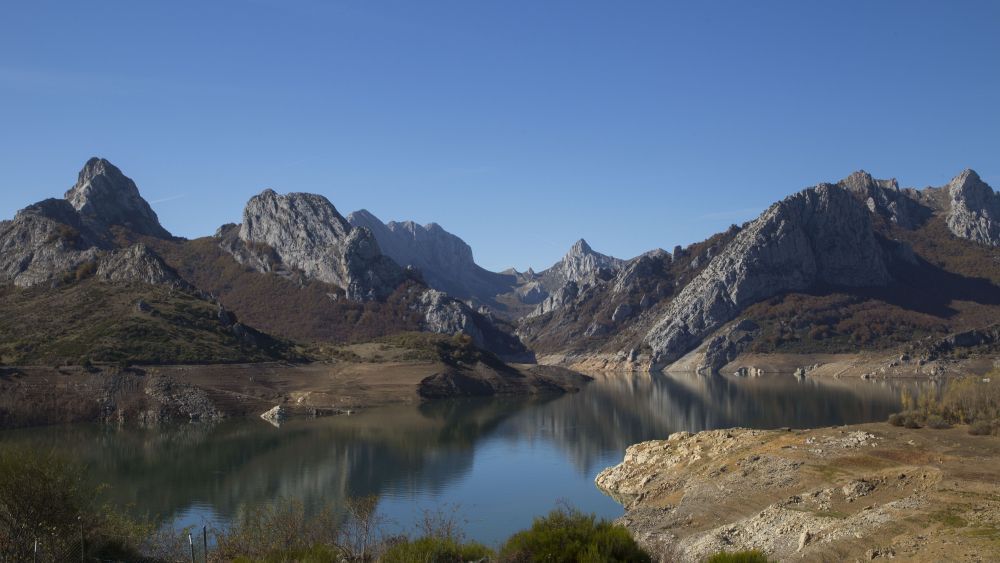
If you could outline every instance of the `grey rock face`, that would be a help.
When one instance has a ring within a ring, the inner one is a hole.
[[[698,367],[698,371],[716,372],[743,352],[759,333],[759,325],[748,319],[744,319],[727,330],[710,338],[704,348],[704,359]]]
[[[79,174],[77,183],[65,194],[65,198],[79,214],[83,221],[97,231],[104,230],[113,225],[123,226],[136,233],[169,239],[170,234],[161,226],[155,213],[141,196],[135,183],[107,160],[96,157],[89,159]]]
[[[347,298],[356,301],[363,301],[383,298],[391,293],[405,280],[406,274],[392,259],[381,254],[377,241],[371,231],[363,227],[352,229],[346,241],[342,265],[347,283],[345,288]]]
[[[170,284],[185,285],[177,274],[143,244],[136,244],[130,247],[110,252],[102,256],[98,262],[96,276],[100,281],[126,283],[135,282],[149,284]]]
[[[916,228],[932,215],[932,210],[922,205],[914,198],[912,190],[900,190],[897,181],[893,179],[885,180],[875,179],[868,173],[862,170],[853,173],[837,184],[858,196],[866,205],[871,212],[884,217],[904,228],[911,229]]]
[[[58,280],[65,274],[74,270],[84,263],[95,261],[99,252],[98,243],[87,227],[83,225],[72,206],[64,200],[49,199],[30,206],[18,212],[14,220],[5,222],[0,228],[0,281],[11,282],[21,288]]]
[[[233,252],[236,258],[262,271],[269,271],[271,261],[259,255],[272,253],[284,266],[302,271],[306,276],[344,288],[349,299],[362,300],[382,298],[392,292],[406,276],[403,270],[389,258],[383,255],[372,232],[366,228],[353,229],[327,198],[316,194],[294,193],[280,195],[272,190],[266,190],[247,202],[238,236],[259,259],[251,261],[243,252]]]
[[[564,285],[546,298],[530,313],[526,317],[531,318],[541,316],[550,313],[568,305],[574,301],[579,294],[579,287],[577,283],[573,281],[569,281]]]
[[[419,270],[428,285],[462,299],[474,298],[485,303],[500,293],[510,291],[516,282],[515,276],[495,273],[485,270],[475,263],[471,247],[460,238],[445,230],[436,223],[420,225],[411,221],[383,223],[380,219],[365,209],[348,214],[347,220],[353,227],[366,227],[372,231],[383,253],[401,265],[414,267]]]
[[[618,271],[626,261],[606,255],[594,251],[585,240],[581,239],[576,242],[562,259],[551,267],[539,274],[541,282],[550,292],[561,288],[568,282],[574,282],[578,283],[592,281],[601,275],[601,271]]]
[[[471,337],[474,344],[483,349],[491,351],[506,361],[533,362],[535,358],[517,337],[500,328],[493,322],[496,320],[483,315],[462,302],[452,298],[443,292],[432,289],[422,290],[412,307],[420,312],[424,319],[423,330],[443,334],[465,334]]]
[[[440,291],[429,289],[421,294],[418,301],[419,306],[425,320],[425,329],[431,332],[443,334],[465,334],[471,337],[476,345],[482,348],[486,347],[482,330],[476,325],[472,310],[463,303],[451,298],[446,294]]]
[[[793,195],[774,205],[748,226],[688,284],[668,306],[662,317],[643,339],[651,349],[651,366],[659,368],[675,361],[748,305],[781,292],[804,289],[817,282],[845,286],[882,286],[890,280],[880,247],[874,235],[868,209],[845,189],[835,185],[823,184]]]
[[[285,265],[301,270],[307,276],[343,287],[349,283],[340,267],[350,226],[325,197],[313,194],[295,193],[280,195],[272,190],[266,190],[251,198],[245,207],[239,234],[240,239],[247,243],[266,246],[273,250]]]
[[[967,169],[953,179],[947,186],[951,206],[946,219],[947,224],[952,233],[959,237],[990,246],[1000,246],[1000,194],[994,192],[990,186],[981,180],[974,170]]]
[[[628,293],[638,286],[640,280],[647,279],[661,275],[663,271],[669,267],[672,261],[671,255],[665,251],[659,250],[645,253],[627,262],[617,273],[612,286],[612,292],[616,294]]]

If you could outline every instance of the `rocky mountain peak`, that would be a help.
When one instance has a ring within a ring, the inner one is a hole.
[[[581,238],[574,243],[567,255],[568,256],[578,256],[595,253],[585,239]]]
[[[868,195],[874,190],[879,189],[899,190],[897,179],[876,179],[869,173],[863,170],[858,170],[839,182],[840,185],[856,193]]]
[[[848,191],[865,203],[871,213],[878,215],[904,228],[913,229],[919,226],[932,214],[931,210],[917,201],[908,193],[900,190],[896,179],[874,179],[871,174],[863,170],[858,170],[836,184]]]
[[[745,228],[672,300],[659,321],[645,337],[645,343],[652,351],[649,364],[657,369],[675,361],[692,349],[704,338],[749,305],[782,292],[807,289],[817,283],[831,286],[872,287],[885,285],[890,279],[883,252],[875,235],[870,213],[850,191],[839,185],[823,184],[793,195],[773,205]]]
[[[559,289],[568,282],[583,282],[594,281],[601,270],[617,270],[621,268],[625,261],[594,251],[584,239],[578,239],[560,261],[540,274],[542,285],[551,293]]]
[[[245,249],[230,249],[236,258],[259,267],[268,261],[246,259],[257,251],[273,253],[283,266],[300,271],[308,277],[338,286],[345,290],[348,298],[355,300],[378,299],[391,293],[405,277],[402,268],[381,252],[379,245],[371,230],[365,227],[353,228],[326,197],[317,194],[299,193],[279,194],[273,190],[267,189],[250,199],[245,208],[238,238],[246,245]]]
[[[106,159],[94,157],[88,160],[78,175],[77,183],[65,193],[65,198],[80,215],[81,219],[89,226],[97,231],[102,231],[113,225],[126,227],[135,233],[163,238],[169,238],[171,234],[160,225],[157,215],[142,197],[135,183]]]
[[[947,192],[950,198],[950,208],[946,221],[951,232],[959,237],[992,246],[1000,246],[1000,194],[994,192],[992,188],[982,180],[974,170],[967,169],[951,180],[947,187]]]
[[[347,219],[352,226],[370,229],[383,252],[401,265],[414,267],[420,270],[426,283],[434,288],[464,299],[473,298],[482,301],[489,301],[497,294],[510,289],[510,281],[505,276],[484,270],[475,263],[471,247],[460,238],[446,230],[436,223],[422,225],[413,221],[392,221],[384,223],[368,210],[360,210],[350,214]]]

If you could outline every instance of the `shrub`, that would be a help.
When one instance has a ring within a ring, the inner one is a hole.
[[[389,547],[379,560],[384,563],[408,563],[415,562],[438,563],[459,563],[487,558],[493,555],[490,549],[476,542],[460,543],[453,539],[432,537],[424,537],[414,540],[405,539]]]
[[[99,504],[99,488],[88,483],[84,478],[83,468],[51,453],[43,453],[30,449],[7,447],[0,449],[0,560],[31,561],[35,539],[45,548],[47,555],[55,559],[80,556],[80,536],[84,537],[84,557],[105,559],[136,559],[138,547],[150,534],[151,527],[134,522]]]
[[[953,424],[970,424],[969,434],[984,435],[999,433],[1000,427],[1000,385],[996,381],[1000,376],[1000,372],[995,370],[984,377],[964,377],[949,381],[942,394],[936,387],[925,388],[916,398],[904,391],[901,400],[904,411],[889,416],[888,423],[897,426],[904,426],[908,428],[918,428],[924,425],[939,429],[949,428]]]
[[[933,414],[928,416],[926,420],[926,426],[933,429],[946,429],[952,427],[941,415]]]
[[[770,561],[763,552],[756,550],[746,550],[735,552],[721,552],[714,555],[707,559],[705,563],[770,563]]]
[[[536,518],[531,527],[510,537],[501,548],[501,558],[510,561],[537,561],[566,562],[635,562],[650,561],[650,556],[637,545],[626,529],[571,508],[554,509],[545,517]]]
[[[289,554],[312,551],[318,546],[335,545],[338,530],[330,511],[326,510],[315,516],[306,516],[303,504],[299,501],[280,500],[272,504],[243,508],[237,515],[231,526],[225,531],[214,531],[217,545],[216,556],[226,561],[235,560],[241,557],[254,561],[271,559],[288,560]]]
[[[990,435],[993,429],[993,425],[989,421],[985,420],[980,420],[972,423],[969,428],[968,432],[972,435]]]

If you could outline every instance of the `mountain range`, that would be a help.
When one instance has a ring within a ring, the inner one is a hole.
[[[264,190],[246,203],[241,223],[222,225],[214,235],[190,240],[170,235],[132,181],[106,159],[90,159],[62,199],[47,199],[28,206],[0,224],[0,305],[6,321],[0,322],[0,362],[11,364],[97,361],[178,362],[295,359],[296,344],[360,342],[412,330],[468,335],[476,345],[509,360],[557,363],[603,369],[665,369],[675,364],[716,371],[746,353],[802,353],[933,348],[943,339],[978,330],[977,344],[995,344],[989,335],[1000,317],[1000,196],[972,170],[965,170],[945,186],[914,189],[858,171],[838,182],[817,184],[775,203],[755,219],[673,252],[657,248],[628,260],[600,254],[581,238],[557,263],[540,272],[491,272],[477,265],[468,244],[436,223],[385,222],[364,209],[344,216],[322,195]]]

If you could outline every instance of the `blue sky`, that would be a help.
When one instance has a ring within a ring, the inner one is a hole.
[[[8,3],[0,22],[0,217],[7,218],[29,202],[63,194],[88,156],[105,156],[135,179],[169,231],[188,238],[211,234],[221,223],[238,221],[246,199],[265,188],[323,193],[344,213],[365,207],[383,219],[434,221],[469,241],[480,264],[493,269],[549,266],[582,236],[597,250],[627,258],[652,248],[686,244],[755,216],[771,202],[819,181],[834,181],[860,168],[914,187],[943,184],[965,167],[973,167],[995,188],[1000,188],[1000,2],[814,2],[354,1],[42,1]]]

